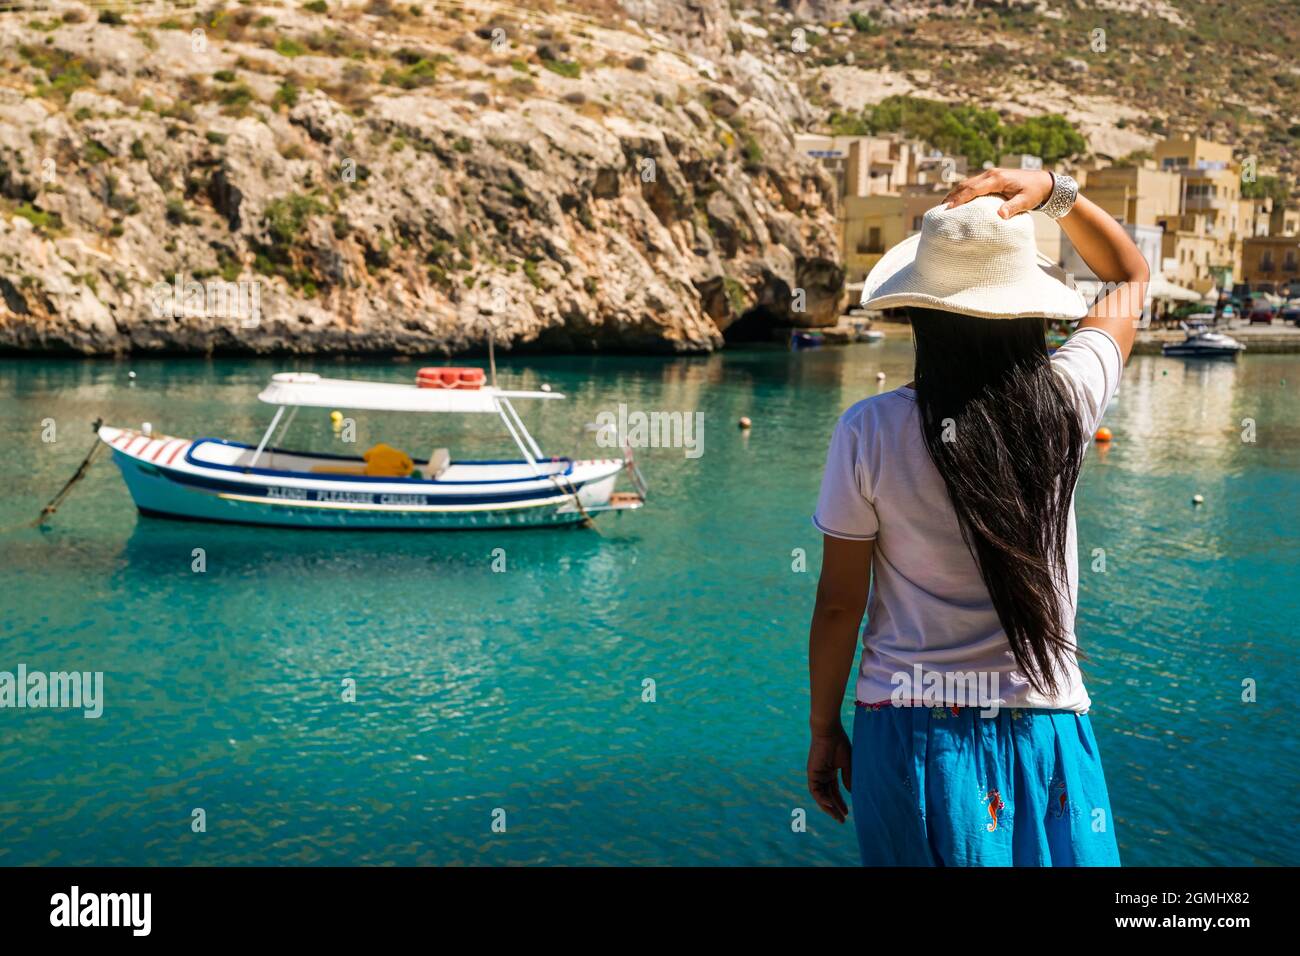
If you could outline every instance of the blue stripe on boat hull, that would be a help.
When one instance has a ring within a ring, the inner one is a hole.
[[[201,438],[193,441],[185,456],[185,461],[193,466],[208,469],[234,472],[254,476],[303,478],[304,473],[261,467],[249,467],[211,462],[195,457],[195,451],[203,444],[208,443],[254,451],[254,446],[229,440],[212,438]],[[266,448],[263,453],[269,460],[274,454],[294,455],[362,464],[366,461],[362,457],[313,452],[299,452],[275,448]],[[535,480],[531,475],[519,478],[497,479],[490,481],[473,481],[423,480],[429,483],[445,486],[452,485],[463,485],[502,484]],[[328,477],[333,481],[367,483],[392,483],[394,478],[364,475],[332,474]],[[455,464],[472,465],[526,465],[523,460],[458,460]],[[567,477],[573,473],[573,460],[567,456],[542,460],[538,463],[566,462],[565,468],[553,474]],[[401,481],[412,479],[395,479]]]

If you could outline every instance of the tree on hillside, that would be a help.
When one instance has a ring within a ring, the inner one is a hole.
[[[873,106],[865,116],[866,126],[872,133],[897,132],[919,139],[934,147],[949,153],[966,156],[973,165],[980,165],[986,161],[996,161],[998,154],[997,142],[1001,123],[996,111],[964,104],[952,105],[939,101],[903,95],[894,95]]]
[[[1031,118],[1007,127],[1004,142],[1006,152],[1031,154],[1041,157],[1045,164],[1053,164],[1064,158],[1083,154],[1087,149],[1087,142],[1060,114],[1050,114]]]
[[[907,95],[893,95],[868,108],[860,115],[834,115],[831,120],[832,131],[838,135],[897,133],[920,140],[949,154],[964,156],[972,166],[978,167],[988,162],[996,162],[1003,153],[1026,153],[1041,156],[1045,163],[1054,163],[1065,157],[1083,154],[1088,150],[1086,141],[1063,116],[1052,114],[1030,118],[1018,123],[1005,124],[995,110],[963,103],[953,104]]]

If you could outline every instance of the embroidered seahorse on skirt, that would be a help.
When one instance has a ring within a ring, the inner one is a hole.
[[[988,805],[988,813],[992,819],[991,823],[986,825],[987,830],[990,832],[996,831],[998,827],[998,813],[1004,809],[1005,805],[997,789],[989,790],[985,798]]]

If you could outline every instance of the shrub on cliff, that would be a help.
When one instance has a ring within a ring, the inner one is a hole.
[[[581,65],[575,61],[566,61],[542,58],[542,65],[550,71],[566,78],[576,79],[581,76]]]
[[[264,214],[264,219],[273,240],[278,246],[287,247],[291,245],[302,231],[309,217],[326,211],[325,206],[312,196],[297,194],[293,194],[285,198],[273,200],[267,204]]]
[[[100,72],[100,66],[96,61],[81,58],[70,52],[54,47],[45,48],[23,45],[18,48],[19,55],[31,65],[45,74],[47,82],[37,84],[35,91],[38,96],[60,100],[66,102],[76,90],[93,83]]]
[[[408,90],[430,85],[436,80],[436,67],[430,61],[422,60],[401,70],[391,68],[384,71],[381,77],[381,82],[386,85],[394,85]]]

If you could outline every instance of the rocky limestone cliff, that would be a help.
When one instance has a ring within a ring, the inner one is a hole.
[[[792,151],[790,134],[811,115],[799,92],[772,62],[730,48],[728,7],[717,0],[560,3],[404,5],[318,1],[298,4],[135,8],[116,15],[68,2],[0,21],[0,348],[96,354],[130,351],[333,351],[454,352],[481,346],[490,328],[506,347],[687,351],[717,348],[726,333],[762,337],[772,325],[825,325],[838,316],[844,279],[835,244],[832,184],[817,166]]]

